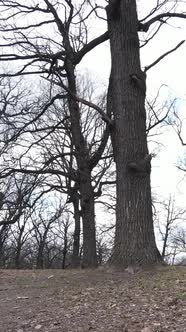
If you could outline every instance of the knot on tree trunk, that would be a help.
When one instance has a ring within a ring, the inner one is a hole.
[[[140,73],[134,73],[130,75],[131,81],[134,87],[138,89],[145,95],[146,95],[146,73],[143,71],[138,72]]]
[[[151,163],[152,155],[150,154],[146,154],[144,158],[137,161],[133,161],[128,163],[128,168],[131,173],[141,176],[144,176],[150,173],[151,171]]]

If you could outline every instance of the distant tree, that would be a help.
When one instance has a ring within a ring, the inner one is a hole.
[[[20,219],[18,221],[15,226],[11,228],[12,237],[11,246],[13,258],[12,261],[12,266],[16,268],[17,269],[24,267],[24,261],[22,253],[24,245],[29,235],[29,231],[26,231],[25,233],[25,227],[28,221],[26,214],[25,212]]]
[[[19,221],[21,217],[25,212],[28,208],[31,212],[33,208],[38,199],[43,195],[43,192],[37,192],[38,187],[41,179],[36,175],[29,176],[25,174],[21,175],[20,174],[14,175],[16,174],[12,174],[9,178],[4,180],[1,184],[1,198],[0,221],[0,225],[7,225],[14,224]]]
[[[60,217],[61,217],[64,210],[64,206],[60,206],[53,214],[49,209],[48,214],[49,215],[45,215],[46,210],[46,206],[41,203],[41,204],[38,211],[35,211],[34,215],[32,217],[32,235],[33,241],[35,241],[36,242],[35,247],[36,257],[36,261],[35,265],[37,269],[42,269],[46,267],[45,256],[45,251],[48,241],[50,241],[49,236],[51,230],[57,222]]]
[[[178,228],[173,232],[172,237],[171,239],[173,244],[177,249],[181,253],[186,252],[186,229],[184,223],[183,226]],[[184,220],[185,223],[186,219],[186,217]]]
[[[40,125],[45,114],[49,108],[63,100],[68,104],[68,119],[64,118],[62,123],[65,127],[66,122],[70,126],[77,168],[77,172],[68,174],[63,172],[59,174],[79,183],[79,191],[81,198],[80,202],[81,208],[81,215],[83,222],[83,266],[97,266],[96,247],[94,194],[91,182],[91,173],[93,169],[98,163],[107,143],[109,135],[109,128],[106,124],[99,142],[93,154],[88,148],[86,138],[82,130],[81,105],[86,105],[88,109],[92,109],[92,114],[98,112],[107,123],[111,123],[110,119],[101,108],[93,103],[78,96],[78,91],[75,68],[84,56],[87,53],[101,42],[105,40],[105,35],[97,39],[93,42],[87,43],[87,32],[85,22],[90,17],[85,14],[84,9],[88,6],[85,2],[77,8],[72,2],[67,1],[58,8],[54,2],[46,0],[39,5],[29,1],[26,6],[19,2],[13,5],[11,1],[2,3],[1,9],[6,8],[7,12],[7,23],[4,27],[4,18],[0,21],[1,27],[3,26],[5,41],[4,47],[8,50],[15,46],[15,56],[8,56],[5,61],[8,60],[16,65],[12,71],[1,75],[5,77],[16,77],[34,75],[42,75],[44,80],[49,83],[50,91],[47,101],[37,114],[32,113],[32,119],[27,119],[27,122],[16,128],[17,130],[12,139],[23,133],[27,133],[27,135],[34,130],[32,127],[38,119]],[[23,165],[22,167],[10,167],[12,172],[40,173],[41,174],[57,174],[47,164],[39,170],[31,170]],[[47,25],[58,30],[60,36],[60,43],[56,34],[56,41],[54,36],[50,35],[50,27],[48,30],[48,35],[46,39],[43,35],[41,27]],[[27,12],[27,20],[23,21],[23,26],[19,26],[19,16]],[[11,14],[12,10],[15,11],[13,27],[9,29],[12,18]],[[77,20],[80,20],[79,30],[73,28]],[[18,69],[16,63],[22,59],[21,69]],[[54,126],[47,126],[49,133],[54,130]],[[60,9],[64,12],[64,21],[61,20]],[[32,109],[35,109],[36,104],[32,103]],[[35,37],[31,36],[34,30]],[[33,13],[37,13],[42,15],[33,15]],[[39,131],[38,125],[36,130]],[[91,14],[92,10],[89,8]]]
[[[7,244],[9,236],[10,226],[11,225],[4,225],[0,226],[0,268],[4,268],[6,264],[7,254]]]
[[[157,225],[158,231],[161,237],[162,245],[162,249],[161,253],[163,260],[169,260],[169,256],[174,256],[173,252],[174,253],[176,248],[175,244],[174,235],[175,231],[177,234],[181,228],[181,224],[184,222],[186,214],[186,209],[181,208],[177,207],[175,202],[175,198],[170,195],[168,199],[168,200],[157,202],[158,201],[155,202],[156,208],[156,217],[155,222]],[[159,205],[160,209],[157,209]]]

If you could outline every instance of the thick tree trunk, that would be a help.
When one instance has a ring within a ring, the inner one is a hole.
[[[138,24],[136,9],[136,2],[133,0],[110,1],[110,5],[107,8],[109,36],[110,38],[112,66],[108,96],[108,106],[114,117],[114,127],[112,131],[113,150],[116,164],[117,184],[116,228],[115,243],[111,263],[125,267],[129,265],[143,265],[155,263],[160,260],[160,255],[156,246],[153,226],[151,196],[150,176],[151,164],[147,146],[146,127],[145,96],[145,75],[141,70],[139,53]],[[115,11],[115,8],[111,6],[113,2],[120,6],[119,10]]]
[[[43,269],[44,267],[44,251],[45,241],[44,243],[43,239],[39,245],[37,256],[36,263],[36,269]]]
[[[22,240],[22,236],[25,228],[25,223],[20,229],[19,238],[18,236],[17,243],[16,253],[15,260],[15,267],[16,269],[20,269],[21,267],[21,253],[23,244]]]
[[[15,267],[16,269],[20,269],[21,265],[20,259],[21,257],[21,246],[19,243],[16,251],[15,262]]]
[[[95,220],[95,214],[94,195],[92,186],[91,181],[91,173],[89,169],[84,168],[82,181],[81,179],[80,183],[81,203],[81,213],[83,225],[83,259],[82,266],[83,268],[92,267],[97,267],[96,241]]]

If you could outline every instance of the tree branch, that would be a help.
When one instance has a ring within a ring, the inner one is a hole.
[[[160,56],[160,57],[151,64],[147,66],[146,66],[144,71],[146,72],[157,64],[164,58],[178,49],[178,48],[186,41],[184,40],[182,41],[175,47],[169,51]]]
[[[77,53],[76,53],[75,57],[74,64],[79,64],[83,57],[94,48],[104,42],[108,40],[109,39],[109,35],[108,31],[106,32],[100,36],[96,38],[87,44]]]
[[[154,17],[145,23],[142,23],[143,19],[142,21],[139,21],[139,29],[138,29],[139,31],[148,32],[149,29],[151,25],[158,21],[161,22],[162,22],[163,17],[164,18],[184,18],[184,19],[186,18],[186,14],[184,13],[164,13],[160,14]]]
[[[61,81],[61,84],[64,90],[68,92],[71,97],[77,101],[89,107],[94,109],[95,110],[101,115],[103,120],[111,126],[113,126],[113,122],[107,114],[97,105],[84,99],[77,96],[73,94],[67,86],[65,86]]]
[[[19,168],[12,168],[8,170],[7,169],[7,173],[5,169],[4,171],[4,175],[3,173],[0,173],[0,179],[5,178],[12,174],[16,173],[29,174],[46,174],[59,175],[70,178],[74,181],[77,181],[77,175],[73,172],[69,172],[69,173],[58,170],[50,169],[51,168],[45,169],[37,169]]]
[[[90,160],[89,165],[90,163],[90,168],[93,169],[97,164],[101,158],[102,155],[105,149],[106,145],[107,144],[110,132],[108,125],[104,131],[101,141],[101,142],[97,150],[94,154]]]

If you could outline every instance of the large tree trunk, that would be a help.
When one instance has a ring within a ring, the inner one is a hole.
[[[136,2],[132,0],[111,1],[107,9],[109,35],[110,39],[112,67],[108,95],[108,106],[113,114],[114,120],[114,125],[112,132],[113,149],[116,164],[117,184],[116,228],[114,251],[111,262],[115,265],[119,265],[125,267],[129,265],[143,265],[155,263],[160,260],[160,255],[156,246],[153,226],[152,211],[150,176],[151,164],[147,146],[146,127],[145,96],[145,76],[141,69],[139,51],[138,28],[138,22],[136,8]]]
[[[41,244],[40,242],[37,255],[36,264],[36,269],[44,269],[44,248],[45,244],[41,239]]]

